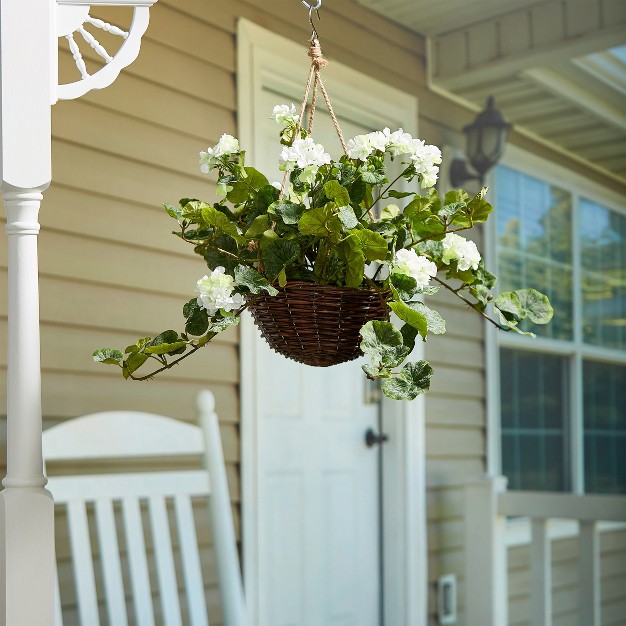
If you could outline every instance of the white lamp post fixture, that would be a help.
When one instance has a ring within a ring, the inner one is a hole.
[[[53,626],[55,589],[54,510],[51,494],[45,489],[41,443],[42,430],[37,239],[39,230],[38,213],[43,194],[51,182],[51,105],[59,99],[77,98],[92,89],[105,88],[113,82],[121,70],[137,57],[142,36],[148,26],[149,8],[157,0],[0,0],[0,186],[7,214],[8,260],[7,474],[0,495],[0,626]],[[89,16],[90,5],[134,6],[132,25],[126,30]],[[65,85],[57,85],[57,38],[61,36],[66,38],[77,67],[79,80]],[[88,73],[75,37],[90,47],[103,59],[103,68],[92,74]],[[112,57],[92,34],[95,28],[120,36],[124,43]]]

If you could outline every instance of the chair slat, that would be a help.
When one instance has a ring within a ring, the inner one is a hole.
[[[99,626],[100,624],[91,548],[86,505],[84,501],[73,501],[68,503],[67,508],[73,564],[79,615],[81,624],[92,626]]]
[[[124,589],[113,505],[112,499],[96,499],[95,504],[95,509],[99,543],[102,564],[108,620],[110,625],[121,626],[127,626],[128,622]]]
[[[208,620],[202,574],[199,555],[199,548],[197,540],[192,503],[190,497],[185,495],[177,495],[174,499],[180,550],[184,574],[186,595],[189,609],[191,626],[208,626]]]
[[[140,505],[139,500],[133,497],[124,497],[122,501],[122,510],[126,541],[136,622],[138,626],[155,626],[154,613],[148,568]]]
[[[149,507],[152,535],[154,539],[153,543],[155,554],[160,593],[160,598],[165,626],[182,626],[178,588],[176,579],[173,552],[165,498],[161,496],[154,496],[149,499]]]
[[[58,570],[55,562],[55,588],[56,586],[55,595],[55,620],[54,622],[55,626],[63,626],[62,606],[61,601],[60,592],[60,588],[58,574]]]

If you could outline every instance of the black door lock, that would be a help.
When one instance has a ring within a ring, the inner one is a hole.
[[[377,433],[370,428],[366,431],[365,436],[365,444],[369,449],[375,445],[379,445],[389,440],[389,435],[382,433]]]

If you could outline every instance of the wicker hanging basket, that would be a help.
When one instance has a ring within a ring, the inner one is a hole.
[[[255,297],[249,308],[260,331],[272,349],[288,358],[310,366],[326,367],[353,360],[362,355],[360,348],[361,338],[359,332],[362,326],[370,320],[388,320],[388,310],[384,299],[386,294],[373,290],[333,286],[301,281],[290,281],[276,296],[262,295]]]

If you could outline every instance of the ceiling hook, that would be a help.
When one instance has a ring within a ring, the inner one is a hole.
[[[314,3],[311,3],[306,0],[301,0],[301,4],[307,8],[309,13],[308,17],[312,28],[312,40],[318,39],[318,34],[314,24],[312,14],[314,10],[317,14],[318,21],[320,18],[319,10],[322,4],[322,0],[318,0]]]

